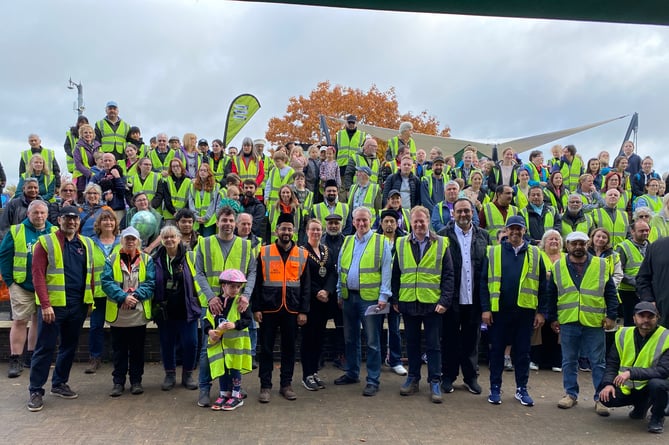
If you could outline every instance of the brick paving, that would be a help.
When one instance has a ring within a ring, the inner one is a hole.
[[[131,396],[127,389],[123,396],[113,399],[107,395],[111,387],[111,364],[105,363],[96,375],[84,375],[85,363],[75,363],[69,384],[81,395],[76,400],[64,400],[48,394],[50,383],[46,385],[45,406],[41,412],[31,413],[26,409],[28,369],[17,379],[6,379],[6,363],[0,363],[0,420],[3,443],[30,444],[197,444],[220,443],[275,444],[445,444],[493,444],[570,443],[575,444],[666,443],[667,435],[652,435],[646,432],[646,422],[628,420],[626,407],[613,410],[610,418],[600,418],[594,412],[589,373],[580,373],[579,380],[583,390],[577,406],[569,410],[560,410],[555,406],[561,395],[561,374],[549,371],[531,372],[529,390],[537,405],[531,408],[524,407],[514,400],[513,373],[504,373],[503,404],[495,407],[486,402],[488,368],[482,367],[483,396],[472,395],[462,388],[461,382],[455,382],[455,393],[444,395],[444,404],[430,404],[427,386],[422,381],[419,394],[407,397],[399,396],[399,387],[404,379],[383,368],[381,389],[376,397],[367,398],[360,395],[365,381],[357,385],[335,386],[331,382],[342,373],[329,364],[319,373],[328,385],[325,390],[310,393],[300,385],[301,367],[297,363],[294,388],[298,396],[296,401],[285,401],[278,393],[278,368],[274,374],[275,385],[270,404],[260,405],[256,399],[259,388],[257,372],[244,376],[243,384],[250,394],[244,406],[232,412],[217,412],[196,406],[198,391],[189,391],[179,386],[168,393],[160,390],[163,373],[160,363],[147,363],[144,377],[144,395]]]

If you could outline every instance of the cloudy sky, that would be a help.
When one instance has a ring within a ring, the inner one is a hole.
[[[73,107],[77,92],[66,89],[68,77],[83,83],[86,114],[92,122],[103,117],[106,100],[118,100],[122,117],[132,125],[139,125],[146,140],[160,131],[177,135],[190,131],[208,139],[222,136],[227,106],[236,95],[247,92],[257,95],[263,107],[233,143],[239,143],[242,136],[263,137],[268,119],[284,114],[290,96],[308,95],[320,80],[366,90],[374,83],[383,91],[395,86],[401,112],[426,110],[452,129],[452,137],[498,142],[640,112],[638,153],[655,157],[657,171],[669,171],[669,161],[664,145],[669,99],[666,79],[669,62],[669,27],[385,12],[207,0],[116,0],[112,6],[105,2],[26,0],[3,5],[5,20],[1,29],[0,112],[0,158],[11,184],[17,181],[19,152],[27,148],[28,133],[39,133],[45,147],[56,149],[64,169],[63,143],[66,129],[77,119]],[[624,119],[558,142],[574,144],[586,159],[605,149],[617,153],[629,121]]]

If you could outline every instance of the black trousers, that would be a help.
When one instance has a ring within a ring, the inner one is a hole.
[[[129,380],[131,384],[141,383],[144,370],[144,360],[145,362],[144,350],[146,330],[146,325],[131,327],[111,327],[112,349],[112,354],[114,369],[112,373],[114,384],[119,384],[124,385],[126,380],[126,375],[129,374]]]
[[[442,367],[442,374],[444,378],[448,378],[451,382],[455,381],[461,367],[464,380],[468,382],[475,379],[478,360],[478,346],[480,338],[481,315],[479,310],[472,305],[460,305],[456,310],[450,309],[443,315],[443,324],[441,345]]]
[[[667,406],[669,386],[669,380],[657,379],[651,379],[646,386],[639,390],[632,390],[631,394],[627,395],[623,394],[620,388],[616,388],[615,394],[615,398],[610,398],[608,402],[601,402],[608,407],[618,407],[632,405],[636,408],[645,409],[650,405],[652,418],[657,419],[664,418],[666,406]]]
[[[318,372],[318,367],[321,354],[326,325],[328,318],[328,304],[312,299],[310,305],[310,311],[307,317],[307,322],[302,328],[302,337],[300,353],[300,358],[302,366],[303,378]]]
[[[261,346],[259,357],[259,373],[261,388],[272,388],[273,352],[277,329],[280,329],[281,337],[281,347],[280,351],[281,357],[280,380],[280,386],[283,387],[291,385],[294,371],[295,359],[295,350],[297,331],[297,314],[288,313],[285,309],[281,309],[278,313],[263,313],[259,329],[259,342]]]
[[[633,318],[634,310],[635,305],[640,302],[640,300],[635,291],[623,290],[619,290],[619,295],[621,299],[622,303],[620,306],[621,307],[624,321],[624,326],[635,326]]]

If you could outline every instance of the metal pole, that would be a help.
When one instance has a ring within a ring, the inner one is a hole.
[[[81,82],[77,83],[73,82],[70,77],[68,84],[68,89],[74,89],[76,86],[77,92],[77,105],[75,109],[78,112],[78,116],[82,116],[85,109],[83,98],[83,87]]]

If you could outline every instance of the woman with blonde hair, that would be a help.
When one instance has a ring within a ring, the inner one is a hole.
[[[276,230],[277,223],[280,213],[292,214],[295,228],[293,236],[293,240],[297,242],[298,240],[302,241],[304,237],[302,224],[303,220],[303,213],[301,210],[299,202],[291,186],[287,185],[282,185],[279,190],[279,199],[273,206],[269,208],[269,213],[268,217],[269,221],[269,232],[265,239],[269,239],[272,244],[277,239]]]
[[[194,230],[196,230],[203,236],[208,236],[216,234],[216,214],[219,198],[219,185],[217,184],[212,170],[208,163],[204,163],[198,168],[196,177],[192,181],[189,191],[188,202],[188,207],[195,215],[196,220],[194,226]]]
[[[181,149],[181,153],[183,158],[186,175],[191,178],[195,178],[202,163],[202,154],[197,149],[197,136],[193,133],[185,133],[183,137],[183,145]]]
[[[16,191],[15,197],[21,196],[23,192],[23,184],[26,178],[33,178],[37,179],[39,186],[39,196],[44,200],[50,202],[55,202],[55,176],[50,172],[48,167],[45,162],[44,158],[39,154],[33,154],[26,167],[26,172],[21,175]]]

